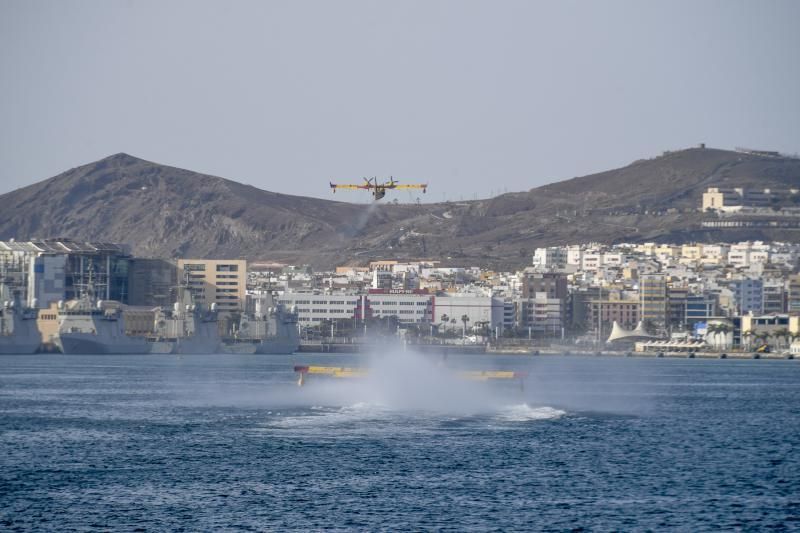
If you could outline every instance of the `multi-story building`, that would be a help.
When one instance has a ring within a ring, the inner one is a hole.
[[[728,289],[732,292],[733,304],[733,313],[737,315],[741,315],[749,313],[754,313],[759,314],[763,313],[763,281],[759,279],[746,279],[731,280],[727,285]]]
[[[765,314],[778,314],[786,312],[786,295],[785,284],[782,278],[777,280],[767,280],[763,281],[762,290],[762,312]]]
[[[668,321],[668,301],[666,277],[662,274],[647,274],[640,276],[639,282],[640,310],[641,319],[652,324],[658,328],[666,328]]]
[[[566,248],[567,254],[567,265],[582,266],[583,249],[581,246],[570,246]]]
[[[681,249],[679,246],[664,244],[655,247],[654,254],[660,262],[668,264],[680,257]]]
[[[388,317],[396,317],[400,323],[431,323],[434,313],[434,302],[435,296],[423,290],[411,289],[386,290],[382,289],[371,289],[366,297],[366,314],[375,318]]]
[[[760,242],[751,243],[747,242],[731,245],[728,255],[728,263],[733,266],[742,268],[750,266],[754,264],[765,264],[769,262],[770,258],[770,246]]]
[[[738,187],[732,188],[710,187],[702,194],[701,210],[709,210],[731,212],[741,211],[747,208],[765,208],[778,203],[798,193],[798,189],[793,188],[787,189],[747,189]]]
[[[67,278],[68,258],[67,254],[37,254],[31,261],[27,285],[28,306],[43,309],[63,299],[67,299],[66,282]],[[73,290],[71,294],[78,292]]]
[[[795,314],[800,315],[800,274],[795,274],[788,277],[787,311],[791,314]]]
[[[598,327],[601,327],[603,332],[609,332],[614,322],[625,328],[634,329],[640,320],[640,302],[637,300],[630,300],[614,298],[601,300],[590,300],[589,311],[589,322],[594,330]]]
[[[754,336],[757,338],[760,334],[764,335],[764,339],[771,344],[776,344],[788,348],[793,336],[800,335],[800,316],[793,316],[786,314],[769,315],[747,314],[741,317],[741,323],[740,330],[742,334],[741,342],[745,343],[752,342]]]
[[[363,320],[363,310],[366,306],[366,297],[353,293],[345,293],[323,294],[307,292],[285,292],[279,298],[279,303],[293,309],[297,312],[299,322],[308,325],[313,325],[329,320],[340,320],[344,319]]]
[[[731,246],[728,255],[728,264],[729,264],[735,267],[746,267],[750,265],[750,243],[739,243]]]
[[[391,270],[377,268],[372,271],[372,279],[371,288],[376,289],[392,289],[394,276]]]
[[[701,263],[708,265],[721,265],[727,263],[730,246],[719,244],[704,244],[702,247],[702,252]]]
[[[245,309],[246,297],[247,268],[245,260],[178,259],[177,268],[181,283],[185,283],[193,293],[196,302],[208,306],[214,304],[219,312],[236,312]]]
[[[667,292],[668,316],[667,324],[672,328],[682,329],[688,327],[685,321],[687,301],[690,290],[685,286],[680,286],[669,284]]]
[[[11,241],[0,242],[0,269],[6,283],[14,286],[29,307],[47,308],[56,301],[73,299],[91,288],[98,298],[128,303],[128,268],[131,257],[126,247],[117,244],[94,242],[81,242],[68,239],[47,239],[23,242]]]
[[[581,268],[586,271],[596,271],[602,266],[603,258],[603,254],[599,252],[583,252],[582,259]]]
[[[703,256],[703,249],[702,245],[696,244],[686,244],[681,247],[681,261],[695,262],[699,261]]]
[[[332,320],[355,320],[354,324],[362,323],[366,319],[395,318],[400,324],[429,323],[433,321],[435,296],[424,290],[382,289],[370,289],[367,294],[347,293],[343,292],[326,294],[318,292],[285,292],[279,298],[279,302],[294,309],[298,314],[298,320],[307,325],[313,325]],[[460,319],[460,315],[454,318]]]
[[[457,295],[437,296],[433,297],[432,309],[433,313],[433,322],[437,324],[444,324],[443,316],[447,316],[451,326],[445,326],[452,327],[452,319],[456,319],[458,328],[463,327],[462,318],[467,317],[467,328],[479,327],[484,326],[492,330],[498,327],[506,327],[504,318],[506,309],[505,301],[491,296]]]
[[[687,330],[692,330],[697,323],[706,323],[712,318],[718,315],[716,301],[713,297],[701,294],[691,294],[686,296],[684,322],[686,326]]]
[[[602,263],[604,267],[621,267],[629,262],[629,258],[626,253],[615,251],[608,251],[602,254]]]
[[[550,336],[560,336],[566,324],[565,320],[564,301],[560,299],[547,297],[546,293],[540,291],[532,298],[519,299],[517,303],[518,325],[522,328],[526,328],[533,333]]]
[[[145,259],[135,258],[131,260],[129,272],[129,304],[135,306],[169,306],[176,301],[178,296],[176,289],[179,282],[176,263],[172,261],[159,259]]]
[[[702,195],[701,209],[704,211],[709,210],[719,210],[724,207],[733,205],[740,201],[741,195],[739,194],[737,189],[731,189],[716,187],[710,187]]]
[[[526,272],[522,282],[522,298],[533,298],[536,293],[545,293],[548,298],[552,298],[566,300],[568,293],[567,279],[565,275],[560,273],[542,272]]]
[[[544,248],[537,248],[534,253],[533,258],[533,266],[536,267],[546,269],[556,269],[565,267],[567,264],[567,250],[562,247],[548,247]]]
[[[517,315],[519,326],[539,333],[551,335],[560,335],[567,322],[566,305],[568,294],[567,278],[564,274],[548,272],[526,272],[522,281],[521,297],[517,302]]]

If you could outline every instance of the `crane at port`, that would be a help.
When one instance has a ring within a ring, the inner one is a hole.
[[[421,189],[424,194],[427,189],[427,184],[401,184],[390,175],[389,181],[379,182],[377,177],[363,178],[364,184],[335,184],[331,182],[330,186],[334,194],[337,189],[352,190],[368,190],[373,196],[375,200],[379,200],[385,196],[387,190],[412,189]]]

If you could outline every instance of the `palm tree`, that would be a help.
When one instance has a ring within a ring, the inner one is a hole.
[[[448,323],[450,317],[446,314],[442,314],[440,317],[441,322],[444,326],[445,325]]]
[[[800,333],[790,333],[790,341],[789,348],[791,351],[792,346],[795,342],[800,341]]]
[[[732,330],[727,324],[719,323],[715,323],[713,324],[709,324],[707,328],[707,336],[711,336],[714,341],[714,345],[717,346],[718,344],[718,336],[721,332],[724,336],[725,335]]]
[[[465,338],[466,334],[466,326],[470,319],[469,319],[468,315],[464,314],[463,316],[462,314],[461,320],[463,323],[464,324],[463,329],[463,335]]]

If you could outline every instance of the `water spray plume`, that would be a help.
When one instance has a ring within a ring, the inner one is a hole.
[[[311,402],[318,405],[338,406],[367,405],[394,412],[411,413],[435,413],[460,416],[506,413],[508,420],[552,418],[564,413],[548,408],[546,413],[528,406],[521,384],[527,373],[510,371],[469,370],[447,367],[443,358],[426,356],[400,346],[391,346],[379,353],[370,354],[363,368],[348,367],[300,366],[294,368],[300,375],[298,384],[303,385],[306,403]]]

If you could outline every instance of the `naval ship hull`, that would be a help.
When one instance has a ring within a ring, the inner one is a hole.
[[[286,340],[265,340],[255,345],[256,349],[255,353],[260,354],[272,354],[276,355],[287,354],[292,354],[297,351],[299,344]]]
[[[179,339],[173,343],[173,353],[189,355],[211,355],[221,353],[221,342],[216,341],[212,341],[208,339],[188,337]]]
[[[287,355],[295,353],[299,347],[299,343],[286,339],[246,340],[247,339],[240,339],[234,342],[224,344],[224,352],[232,354],[254,354],[277,355]]]
[[[58,348],[65,354],[113,355],[118,354],[149,354],[151,350],[150,344],[143,338],[115,338],[109,341],[104,340],[96,335],[80,333],[61,333],[56,341]]]
[[[36,353],[39,348],[41,343],[38,339],[29,341],[13,338],[0,338],[0,354],[5,355],[27,355]]]
[[[13,310],[3,309],[4,313],[0,318],[2,322],[2,334],[0,334],[0,354],[9,355],[26,355],[36,353],[42,345],[42,337],[36,325],[35,320],[21,317]],[[11,324],[7,323],[11,320]]]

